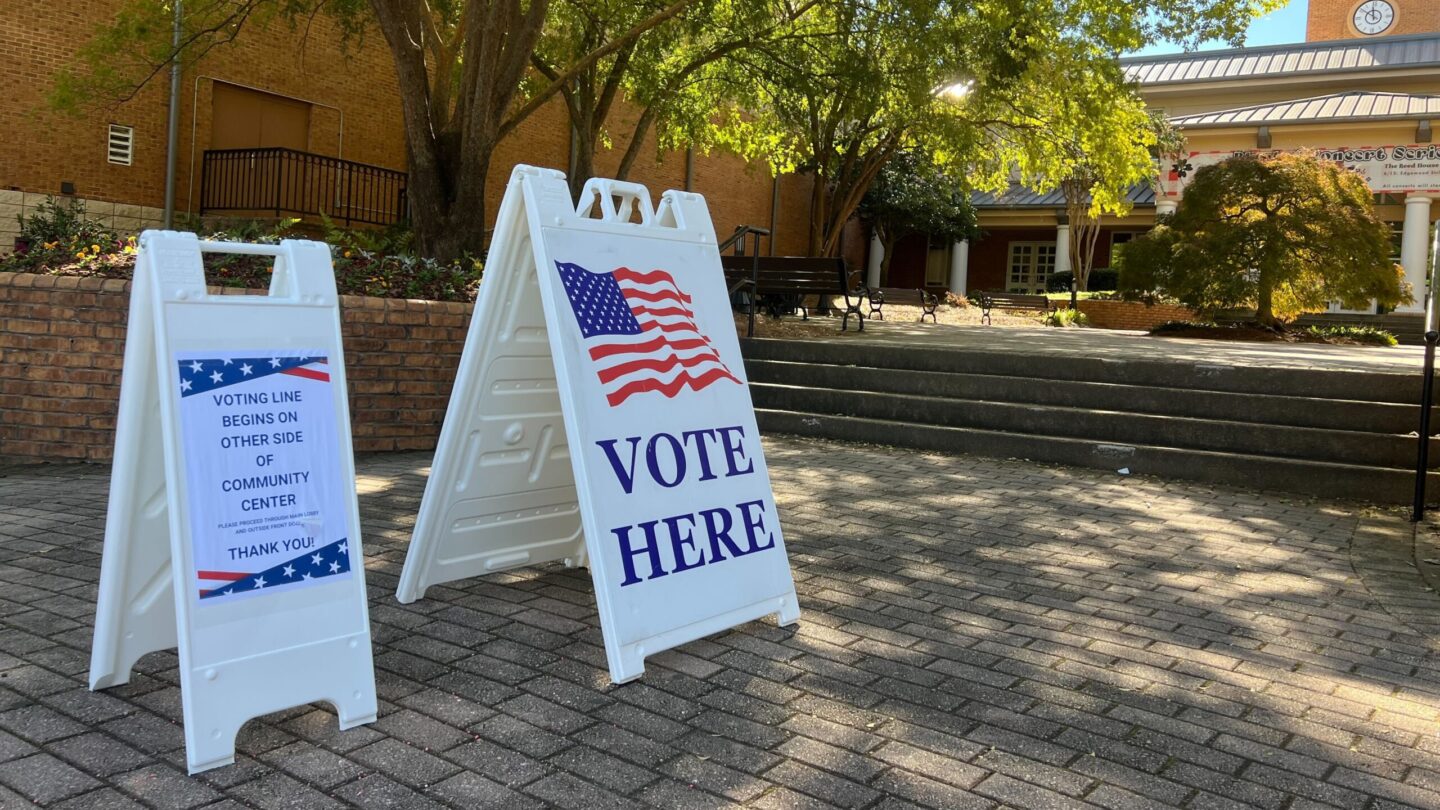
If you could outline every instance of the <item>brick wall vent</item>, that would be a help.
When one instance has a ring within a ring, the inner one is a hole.
[[[111,123],[108,129],[108,161],[111,163],[129,166],[133,161],[134,131],[133,127]]]

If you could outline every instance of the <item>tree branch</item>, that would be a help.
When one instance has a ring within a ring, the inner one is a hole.
[[[668,7],[641,21],[620,37],[592,51],[572,65],[565,73],[533,96],[499,127],[497,139],[502,138],[533,112],[537,110],[559,91],[559,86],[572,80],[601,59],[633,42],[646,32],[676,16],[697,0],[677,0]],[[543,4],[538,0],[534,4]]]

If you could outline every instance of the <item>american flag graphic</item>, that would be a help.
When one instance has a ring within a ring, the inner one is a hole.
[[[178,384],[182,398],[275,374],[329,382],[328,358],[321,356],[272,356],[268,357],[209,359],[187,359],[178,361]]]
[[[699,391],[721,380],[742,383],[726,366],[708,337],[701,332],[694,319],[691,296],[684,293],[669,273],[658,269],[643,273],[622,267],[610,272],[592,272],[577,264],[556,262],[567,296],[608,401],[613,408],[636,394],[654,390],[671,399],[684,387]]]
[[[266,589],[304,582],[345,573],[351,569],[347,540],[343,539],[317,549],[311,549],[295,557],[257,572],[245,572],[201,570],[197,571],[200,599],[262,591]]]

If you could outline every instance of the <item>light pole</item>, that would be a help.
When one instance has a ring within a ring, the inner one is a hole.
[[[182,35],[182,0],[171,0],[174,4],[173,13],[172,52],[171,61],[166,163],[163,222],[165,229],[170,230],[174,227],[174,212],[179,122],[181,69],[180,50]]]

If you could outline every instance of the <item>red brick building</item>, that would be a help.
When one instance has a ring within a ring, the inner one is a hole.
[[[346,171],[344,178],[298,199],[302,207],[320,202],[332,211],[381,220],[394,215],[406,164],[396,81],[388,50],[375,34],[346,49],[338,28],[321,14],[298,31],[283,23],[247,27],[235,42],[216,49],[182,75],[176,194],[177,212],[218,214],[248,182],[247,206],[254,202],[254,183],[293,202],[294,182],[283,186],[273,177]],[[169,83],[163,75],[127,102],[72,118],[51,112],[46,99],[57,70],[72,62],[80,45],[121,6],[119,0],[0,0],[0,205],[0,249],[8,249],[18,228],[15,217],[52,194],[84,200],[90,213],[125,231],[156,225],[162,217]],[[639,162],[629,177],[653,189],[687,188],[705,194],[722,237],[742,222],[775,229],[772,251],[783,255],[805,252],[809,178],[790,176],[772,179],[767,167],[722,154],[688,157],[680,151]],[[488,210],[494,213],[513,164],[523,163],[567,169],[571,136],[563,105],[558,98],[519,126],[497,149],[487,187]],[[286,148],[283,159],[248,155],[242,160],[223,161],[217,150]],[[597,172],[612,173],[621,156],[618,149],[597,155]],[[611,127],[622,132],[632,110],[617,109]]]

